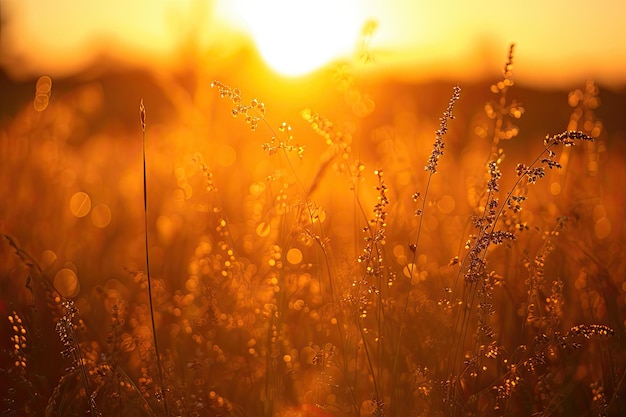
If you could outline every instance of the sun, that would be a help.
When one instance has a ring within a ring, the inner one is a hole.
[[[318,0],[314,2],[301,0],[235,0],[230,5],[244,29],[251,37],[263,59],[271,68],[282,75],[295,77],[309,73],[343,56],[349,55],[354,51],[364,19],[357,0]]]

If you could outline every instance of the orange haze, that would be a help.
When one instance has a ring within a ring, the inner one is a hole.
[[[359,47],[359,32],[366,22],[375,21],[377,25],[368,48],[376,60],[376,70],[391,76],[408,80],[424,80],[445,77],[461,80],[489,76],[493,68],[498,68],[509,43],[516,42],[516,76],[518,81],[539,86],[568,84],[589,78],[610,86],[626,84],[626,36],[626,2],[599,0],[592,3],[580,0],[528,1],[505,3],[493,0],[474,2],[461,1],[359,0],[305,2],[278,0],[218,0],[211,2],[188,0],[139,0],[131,2],[114,0],[103,3],[74,0],[51,1],[36,0],[24,1],[0,0],[3,21],[0,55],[0,64],[16,78],[45,74],[58,75],[76,72],[103,55],[122,62],[162,68],[175,66],[188,49],[211,51],[223,59],[252,41],[268,65],[278,73],[297,76],[314,70],[334,60],[354,53]]]

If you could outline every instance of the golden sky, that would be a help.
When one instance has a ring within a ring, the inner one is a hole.
[[[277,72],[293,76],[314,70],[336,58],[353,54],[363,25],[372,19],[378,23],[369,47],[375,57],[378,69],[398,77],[412,79],[431,79],[442,75],[463,79],[483,76],[503,64],[509,43],[516,42],[516,77],[519,81],[539,85],[565,84],[591,78],[603,84],[617,86],[626,84],[626,2],[617,0],[530,0],[511,2],[488,0],[321,0],[312,1],[286,0],[109,0],[105,2],[78,0],[0,0],[3,25],[0,47],[0,63],[16,76],[46,74],[57,75],[78,70],[103,51],[123,61],[148,65],[173,63],[172,58],[188,38],[204,48],[220,48],[232,52],[251,39],[267,63]]]

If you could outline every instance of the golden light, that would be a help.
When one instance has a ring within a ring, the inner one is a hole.
[[[358,1],[354,0],[344,0],[339,2],[331,0],[319,0],[315,2],[300,0],[270,0],[264,1],[238,0],[232,3],[233,11],[240,19],[244,30],[249,34],[265,62],[275,71],[286,76],[296,76],[303,75],[321,67],[340,57],[352,54],[357,43],[364,20]]]
[[[263,58],[275,71],[287,75],[302,75],[338,58],[355,52],[363,25],[372,20],[378,23],[370,50],[376,60],[376,72],[411,81],[445,77],[457,80],[479,79],[498,65],[501,51],[511,42],[518,44],[516,78],[520,82],[554,86],[580,79],[592,78],[599,82],[621,86],[626,72],[626,44],[614,41],[623,38],[623,18],[626,14],[626,2],[612,2],[611,7],[590,8],[585,15],[584,29],[577,31],[557,31],[554,26],[555,21],[578,22],[580,10],[564,0],[550,2],[549,8],[537,0],[501,7],[493,1],[475,3],[458,0],[443,2],[351,0],[306,2],[301,0],[214,0],[209,2],[193,0],[137,0],[131,3],[124,0],[109,0],[106,7],[78,0],[66,0],[62,2],[3,2],[8,17],[2,28],[5,35],[0,62],[13,77],[49,75],[53,78],[80,70],[102,55],[151,68],[177,67],[182,47],[192,38],[193,44],[202,49],[219,50],[227,56],[252,39]],[[35,102],[36,109],[42,109],[46,102],[44,94]]]

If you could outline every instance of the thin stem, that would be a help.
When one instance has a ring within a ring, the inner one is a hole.
[[[410,268],[408,268],[409,282],[409,290],[406,291],[406,301],[403,309],[399,332],[394,357],[392,368],[393,381],[398,381],[397,376],[399,360],[400,349],[406,325],[406,320],[408,313],[408,309],[410,298],[410,287],[412,283],[413,274],[416,267],[418,247],[421,234],[424,215],[424,211],[426,206],[426,199],[430,186],[433,172],[430,172],[428,178],[424,193],[420,210],[417,234],[414,242],[412,259]],[[400,399],[396,398],[392,403],[392,407],[394,407],[396,402]]]
[[[159,380],[160,386],[157,390],[159,397],[158,399],[163,401],[165,415],[169,417],[169,411],[166,397],[163,392],[164,380],[159,348],[158,343],[154,313],[154,305],[152,293],[152,286],[150,269],[149,254],[148,224],[147,197],[147,185],[146,162],[146,137],[145,126],[146,128],[145,118],[146,114],[143,100],[141,100],[140,107],[140,116],[142,131],[142,149],[143,171],[143,186],[144,208],[145,245],[146,267],[148,293],[151,323]]]

